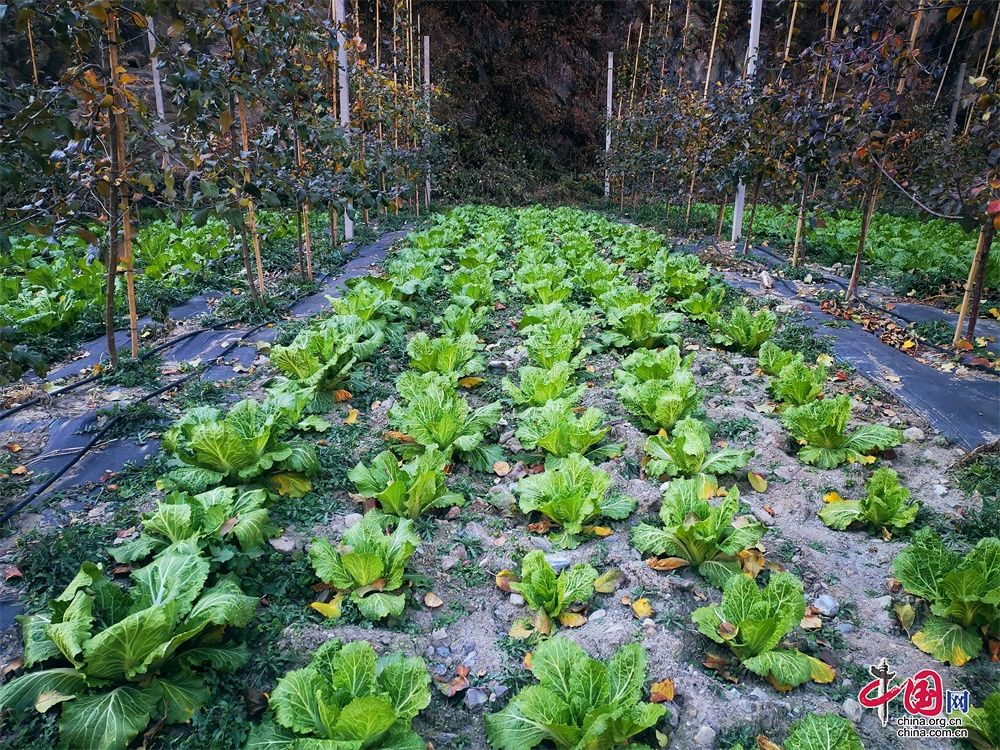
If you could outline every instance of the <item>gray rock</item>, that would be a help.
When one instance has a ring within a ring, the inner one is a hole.
[[[543,537],[529,537],[529,541],[535,548],[545,552],[552,552],[553,547],[552,543],[547,539]]]
[[[827,594],[823,594],[813,599],[813,606],[825,617],[833,617],[838,614],[840,607],[839,601]]]
[[[464,702],[467,708],[474,709],[484,705],[488,699],[488,695],[485,691],[478,688],[471,688],[466,691]]]
[[[431,635],[431,640],[435,642],[440,642],[446,640],[448,637],[447,630],[444,628],[440,628],[433,631]]]
[[[917,427],[910,427],[902,431],[904,439],[917,442],[922,441],[926,438],[923,430]]]
[[[509,600],[511,605],[519,607],[525,605],[525,599],[521,594],[517,593],[512,593]]]
[[[859,702],[851,698],[846,698],[842,705],[843,714],[848,720],[855,724],[859,723],[863,716],[863,708]]]
[[[474,522],[471,522],[465,525],[463,533],[467,536],[480,542],[487,547],[492,547],[494,541],[492,536],[480,525]]]
[[[845,635],[853,632],[855,628],[853,624],[849,623],[838,623],[835,627],[838,632]]]
[[[706,747],[711,747],[714,745],[717,733],[713,728],[707,725],[702,725],[695,734],[693,739],[696,744]]]
[[[447,657],[451,655],[451,651],[449,647],[445,646],[440,646],[435,648],[436,655],[443,658]]]
[[[506,686],[501,684],[496,686],[493,690],[493,695],[498,698],[502,697],[508,693],[510,689]]]
[[[892,605],[892,595],[886,595],[871,600],[871,606],[876,611],[884,609]]]
[[[658,705],[661,705],[666,709],[666,713],[665,717],[671,727],[676,728],[679,723],[679,719],[680,709],[673,701],[665,701]]]
[[[746,700],[741,700],[739,703],[739,709],[744,713],[751,713],[753,709],[753,705],[750,701]]]
[[[770,700],[769,697],[765,691],[759,687],[755,687],[750,693],[749,696],[754,699],[761,702],[767,702]]]
[[[344,518],[344,527],[349,528],[363,519],[363,515],[358,513],[347,514]]]
[[[545,558],[554,570],[557,573],[569,567],[571,563],[566,556],[559,554],[546,554]]]
[[[477,653],[473,651],[464,658],[462,662],[462,665],[470,669],[474,667],[477,661],[478,657]]]
[[[441,569],[446,572],[456,567],[461,561],[460,557],[457,554],[451,553],[444,556],[441,560]]]
[[[942,497],[948,493],[948,489],[945,485],[937,484],[932,487],[933,492],[938,496]]]
[[[606,612],[603,608],[595,611],[589,616],[589,620],[593,622],[602,619],[606,616]]]
[[[727,700],[732,702],[740,699],[741,695],[738,689],[732,687],[726,694]]]
[[[675,576],[668,576],[666,579],[669,584],[673,587],[684,590],[692,590],[695,586],[695,581]]]
[[[274,550],[283,554],[290,554],[296,550],[299,546],[299,540],[289,536],[283,535],[269,540],[269,544]]]
[[[507,372],[510,368],[510,363],[506,361],[502,360],[491,360],[488,364],[489,367],[499,372]]]
[[[786,480],[791,480],[799,471],[799,467],[792,465],[781,465],[774,470],[774,474],[779,477]]]
[[[434,667],[433,671],[433,675],[439,677],[443,677],[447,672],[447,667],[443,664],[439,664]]]

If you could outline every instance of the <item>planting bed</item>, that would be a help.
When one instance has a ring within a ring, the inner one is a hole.
[[[256,367],[234,379],[194,380],[157,398],[132,427],[147,440],[162,439],[160,450],[84,488],[70,487],[20,517],[4,541],[3,600],[23,606],[27,648],[19,628],[6,630],[0,643],[7,674],[0,701],[17,719],[3,725],[8,747],[119,747],[143,741],[148,748],[418,748],[752,747],[760,733],[790,748],[855,747],[854,731],[867,748],[953,748],[951,739],[902,739],[856,702],[870,666],[885,658],[900,678],[935,668],[949,690],[968,689],[976,707],[994,690],[998,591],[995,457],[985,453],[950,471],[966,454],[915,413],[831,355],[829,344],[777,298],[719,283],[699,261],[654,232],[574,210],[463,208],[439,216],[395,245],[377,273],[353,274],[329,311],[311,303],[258,347]],[[26,441],[2,451],[3,492],[15,498],[27,482],[19,468],[43,446]],[[813,729],[844,738],[839,745],[808,744]],[[959,596],[947,574],[981,576]]]

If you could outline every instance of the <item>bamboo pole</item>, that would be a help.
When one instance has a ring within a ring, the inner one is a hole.
[[[976,286],[970,307],[966,339],[970,344],[974,343],[976,323],[979,317],[979,310],[985,282],[985,277],[995,232],[994,224],[991,220],[987,225],[976,281]]]
[[[805,213],[808,191],[808,180],[805,174],[803,174],[803,184],[802,195],[798,213],[798,217],[795,237],[793,245],[793,252],[791,261],[792,269],[797,268],[799,257],[799,245],[801,238],[804,246]]]
[[[863,217],[859,241],[859,245],[846,295],[847,301],[854,302],[858,301],[858,290],[862,263],[865,245],[879,190],[879,183],[877,179],[869,188]]]
[[[717,40],[718,33],[723,5],[723,0],[719,0],[718,4],[709,56],[707,66],[705,84],[703,94],[703,101],[707,100],[707,95],[711,80],[712,69]],[[794,13],[794,5],[793,7],[793,15]]]
[[[248,219],[256,267],[258,286],[262,301],[265,295],[264,280],[259,235],[256,224],[254,204],[252,196],[244,195],[247,202]],[[242,149],[244,154],[249,154],[249,145],[247,121],[247,112],[244,97],[238,93],[236,95],[239,113]],[[245,166],[243,170],[243,178],[245,183],[250,182],[250,174],[249,167]],[[252,284],[253,279],[248,279]]]
[[[957,78],[955,94],[950,113],[949,121],[946,129],[945,140],[950,141],[953,135],[962,96],[962,91],[966,74],[967,64],[963,61],[960,65]]]
[[[952,60],[964,23],[968,9],[968,4],[963,9],[959,24],[952,44],[949,53],[943,73],[933,101],[935,105],[938,100]]]
[[[39,84],[38,72],[37,68],[36,55],[33,38],[32,26],[30,16],[27,22],[27,34],[29,45],[29,51],[32,67],[33,84],[36,88]]]
[[[423,68],[424,74],[424,85],[425,125],[429,135],[431,122],[431,90],[430,67],[430,39],[429,35],[423,36],[424,50]],[[426,163],[425,184],[425,204],[429,210],[431,198],[431,175],[430,150],[425,141],[425,149],[427,150],[428,156]]]
[[[759,202],[764,176],[763,164],[758,175],[751,207],[751,211],[746,232],[742,254],[747,254],[754,224],[756,212]]]
[[[915,54],[914,49],[918,35],[923,15],[924,0],[919,0],[918,7],[911,32],[908,49],[911,57],[915,57],[919,53],[919,49]],[[897,88],[897,96],[902,95],[905,84],[905,70],[899,80]]]
[[[105,330],[110,366],[115,369],[119,363],[119,358],[115,336],[115,293],[119,246],[118,231],[118,223],[120,216],[120,183],[119,178],[121,154],[118,149],[118,132],[119,122],[112,106],[108,111],[109,149],[111,159],[110,192],[107,203],[108,212],[108,245],[106,275],[105,306]],[[106,34],[108,46],[108,71],[106,81],[113,91],[114,72],[118,66],[116,32],[116,20],[113,12],[108,12],[107,17]]]
[[[836,37],[837,28],[841,7],[841,0],[837,0],[831,25],[829,35],[829,43],[832,45]],[[821,103],[825,101],[826,92],[830,66],[829,65],[829,58],[825,62],[824,77],[822,86]]]
[[[959,309],[959,314],[953,339],[952,346],[957,346],[962,339],[962,329],[969,311],[973,290],[979,277],[979,268],[982,261],[982,256],[985,245],[987,228],[984,224],[980,229],[977,245],[973,258],[964,291],[962,303]],[[988,225],[992,231],[992,222]]]
[[[1000,21],[1000,4],[998,4],[997,12],[995,16],[993,25],[991,29],[985,53],[982,58],[982,66],[979,72],[979,77],[982,77],[985,73],[986,68],[990,61],[990,55],[998,21]],[[970,107],[963,135],[967,135],[971,126],[971,122],[974,108]]]
[[[644,25],[640,23],[640,28],[637,42],[635,60],[630,91],[629,112],[631,114],[634,101],[634,97],[635,93],[641,46],[643,37]]]

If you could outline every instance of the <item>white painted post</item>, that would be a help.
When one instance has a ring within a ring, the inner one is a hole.
[[[755,72],[758,52],[763,0],[753,0],[751,18],[751,24],[747,64],[747,78],[752,77]],[[734,203],[733,220],[731,240],[734,244],[742,235],[742,228],[745,199],[745,185],[741,179],[738,184]]]
[[[608,54],[607,77],[607,90],[606,113],[607,124],[605,150],[607,159],[610,158],[611,148],[611,119],[613,111],[612,102],[613,70],[613,52],[609,51]],[[605,171],[604,195],[606,200],[610,200],[610,167],[608,166]]]
[[[338,57],[338,79],[340,114],[340,121],[345,133],[345,137],[349,139],[350,118],[349,85],[346,48],[347,38],[342,26],[346,23],[345,0],[335,0],[335,23],[337,23]],[[344,233],[345,241],[353,240],[354,236],[354,222],[345,209],[344,222]],[[347,208],[353,208],[353,200],[349,199]]]
[[[423,61],[424,85],[424,95],[426,120],[426,124],[429,132],[431,119],[430,106],[430,95],[431,91],[430,74],[430,44],[429,35],[423,36],[424,57]],[[429,207],[431,198],[431,182],[430,177],[431,165],[428,157],[425,174],[425,206]]]

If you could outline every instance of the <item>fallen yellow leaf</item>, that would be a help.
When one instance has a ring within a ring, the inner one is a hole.
[[[512,591],[510,584],[519,580],[517,576],[513,571],[507,570],[501,570],[495,577],[495,581],[498,588],[507,593],[511,593]]]
[[[533,631],[527,626],[527,620],[519,619],[513,624],[508,633],[508,636],[516,640],[524,640],[531,636]]]
[[[343,420],[343,423],[350,425],[357,424],[359,413],[358,409],[350,409],[347,418]]]
[[[607,571],[596,579],[594,583],[594,588],[596,592],[605,594],[613,592],[618,586],[624,578],[624,573],[619,569],[614,568]]]
[[[675,686],[671,678],[665,678],[663,681],[655,682],[650,686],[650,702],[655,703],[674,700],[675,694]]]
[[[750,471],[752,472],[748,472],[747,478],[753,489],[759,493],[762,493],[766,491],[768,485],[766,479],[758,473]]]
[[[337,594],[332,601],[327,603],[319,602],[314,602],[309,605],[310,607],[329,619],[338,619],[341,615],[341,603],[345,594]]]
[[[915,342],[912,340],[907,340],[901,345],[901,349],[905,350],[913,348],[915,346]]]
[[[595,366],[591,365],[587,365],[585,368],[586,371],[592,373],[596,372],[596,370]]]
[[[27,469],[26,465],[20,465],[10,471],[11,475],[23,475],[27,474],[28,469]]]
[[[690,562],[686,559],[677,557],[657,558],[653,557],[646,560],[646,564],[650,569],[660,571],[671,571],[683,567],[689,566]]]
[[[651,617],[654,613],[654,611],[647,598],[643,597],[633,602],[631,607],[636,617],[640,619]]]
[[[510,473],[511,469],[510,465],[504,461],[496,461],[492,467],[494,472],[499,476],[505,476]]]
[[[343,402],[349,400],[353,397],[353,394],[349,391],[342,389],[338,389],[334,391],[335,402]]]
[[[21,451],[23,449],[19,444],[14,443],[6,445],[7,449],[14,453]]]
[[[569,612],[559,615],[558,620],[562,626],[570,628],[575,628],[586,624],[587,618],[580,614]]]
[[[822,623],[821,618],[817,615],[807,615],[800,620],[800,627],[803,629],[816,629],[822,627]]]
[[[486,381],[484,378],[470,376],[461,378],[457,382],[460,387],[469,389],[479,385]]]
[[[823,495],[823,502],[828,503],[841,502],[842,499],[838,492],[832,491]]]
[[[817,364],[825,366],[831,366],[834,362],[833,357],[827,354],[821,354],[817,356]]]

